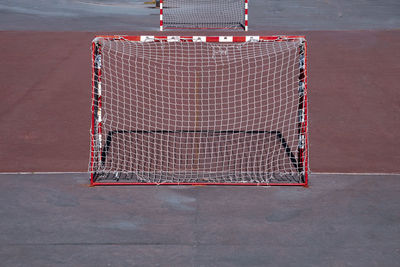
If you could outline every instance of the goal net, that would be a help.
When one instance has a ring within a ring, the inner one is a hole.
[[[286,185],[307,183],[307,132],[306,43],[303,37],[281,37],[238,36],[213,37],[197,36],[191,37],[167,36],[163,37],[145,36],[102,36],[93,40],[93,57],[91,155],[89,167],[92,184],[231,184]]]
[[[194,29],[222,29],[245,30],[247,31],[248,27],[247,23],[248,19],[248,0],[162,0],[160,3],[160,30],[169,29]]]

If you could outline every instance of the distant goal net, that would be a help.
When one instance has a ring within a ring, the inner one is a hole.
[[[119,184],[214,184],[237,185],[306,185],[308,170],[307,97],[306,42],[302,36],[222,36],[218,37],[202,36],[185,37],[173,36],[102,36],[94,39],[92,46],[92,106],[91,149],[89,169],[92,185]]]
[[[162,31],[166,29],[217,29],[248,30],[248,0],[160,0],[160,30]]]

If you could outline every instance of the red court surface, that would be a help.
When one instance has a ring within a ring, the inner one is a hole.
[[[400,92],[398,84],[400,53],[397,45],[400,41],[400,30],[388,31],[322,31],[300,32],[306,34],[309,45],[309,122],[310,144],[310,169],[316,172],[400,173],[400,140],[398,133],[400,129]],[[2,54],[0,68],[2,78],[0,106],[0,123],[8,127],[0,127],[0,168],[0,172],[87,171],[89,155],[90,101],[91,84],[90,79],[90,44],[96,33],[48,32],[1,32],[0,50]],[[249,32],[248,35],[270,35],[275,33],[269,32]],[[129,32],[133,35],[144,34],[157,34],[157,32]],[[226,35],[226,33],[212,32],[212,35]],[[299,32],[285,32],[285,34],[298,34]]]

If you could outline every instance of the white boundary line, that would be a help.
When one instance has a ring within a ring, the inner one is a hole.
[[[0,172],[0,175],[12,175],[19,174],[26,175],[43,174],[89,174],[89,172]]]

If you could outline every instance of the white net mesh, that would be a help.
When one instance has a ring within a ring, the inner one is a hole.
[[[96,181],[109,181],[151,183],[248,183],[301,182],[304,176],[299,142],[302,134],[303,108],[303,94],[299,88],[300,60],[304,55],[300,41],[225,43],[187,42],[140,42],[102,39],[96,48],[97,66],[102,68],[95,68],[94,79],[95,88],[93,105],[94,115],[93,132],[94,148],[93,165],[88,167],[94,174]]]
[[[245,0],[163,0],[163,23],[164,29],[173,28],[199,28],[206,29],[204,28],[227,29],[245,29]]]

